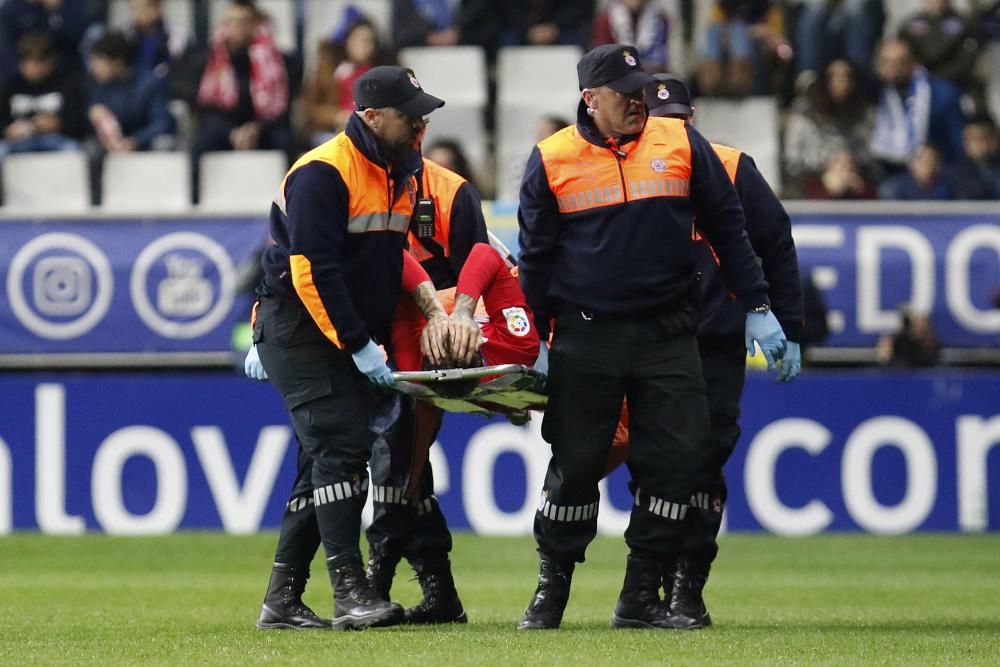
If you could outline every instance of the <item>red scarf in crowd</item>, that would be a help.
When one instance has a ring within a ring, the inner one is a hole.
[[[275,46],[270,30],[266,23],[261,23],[248,49],[250,64],[250,92],[254,109],[260,121],[271,121],[282,115],[288,108],[289,97],[287,73],[281,53]],[[198,101],[201,106],[229,110],[235,108],[238,102],[239,92],[237,78],[226,47],[224,29],[220,28],[213,37],[210,54],[199,88]]]

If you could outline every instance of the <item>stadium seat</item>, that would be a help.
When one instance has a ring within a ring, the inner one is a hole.
[[[90,209],[90,194],[88,165],[86,156],[80,152],[15,154],[7,156],[2,162],[2,178],[4,201],[3,211],[8,214],[63,215],[84,213]]]
[[[772,97],[750,97],[738,101],[710,98],[699,98],[694,101],[695,112],[694,121],[697,128],[710,141],[730,145],[752,156],[759,169],[774,191],[780,193],[781,189],[778,111],[776,103]]]
[[[348,5],[352,5],[372,20],[378,31],[384,45],[392,45],[391,27],[391,0],[307,0],[305,8],[304,30],[302,50],[307,74],[314,65],[319,42],[330,35],[339,24]]]
[[[232,151],[206,153],[201,157],[199,179],[200,209],[206,212],[254,215],[267,215],[271,202],[277,193],[288,166],[285,154],[280,151]]]
[[[471,163],[476,176],[480,179],[489,173],[484,111],[487,104],[487,80],[485,54],[481,48],[470,46],[415,48],[403,49],[399,55],[400,63],[413,69],[417,74],[422,86],[430,93],[446,100],[446,105],[431,114],[424,144],[429,145],[439,138],[455,139],[460,143]]]
[[[178,34],[182,43],[193,37],[195,32],[194,9],[194,3],[189,0],[164,0],[163,4],[165,21],[171,36],[172,43]],[[109,25],[115,29],[122,29],[127,27],[129,23],[129,0],[112,0],[109,9]]]
[[[487,104],[487,77],[485,53],[481,47],[473,46],[454,46],[452,47],[430,47],[402,49],[399,53],[399,62],[415,71],[422,86],[429,92],[446,100],[448,105],[477,106],[481,108]]]
[[[190,157],[187,153],[161,151],[115,154],[109,154],[103,162],[101,210],[109,212],[143,214],[182,213],[191,208],[191,188]]]
[[[580,95],[577,81],[576,64],[584,52],[577,46],[555,46],[551,47],[506,47],[499,51],[497,69],[497,198],[506,201],[516,201],[524,165],[536,141],[538,120],[544,115],[555,114],[563,117],[570,122],[574,122]]]
[[[295,27],[295,0],[256,0],[256,4],[261,11],[269,17],[276,44],[280,50],[286,53],[294,53],[298,51]],[[221,23],[230,0],[211,0],[209,20],[213,29]]]

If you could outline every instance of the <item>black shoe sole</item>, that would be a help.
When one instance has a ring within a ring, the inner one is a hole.
[[[658,626],[639,619],[633,619],[621,617],[613,612],[610,623],[610,627],[618,629],[641,629],[664,630],[693,630],[705,627],[700,623],[688,626],[680,627],[668,627]]]
[[[560,625],[549,625],[539,622],[522,620],[518,623],[517,628],[518,631],[535,631],[558,630]]]
[[[330,630],[333,625],[315,626],[304,626],[280,622],[274,622],[270,623],[256,623],[256,629],[261,631],[272,630],[297,630],[301,631],[318,630]]]
[[[466,613],[463,611],[459,616],[451,618],[421,619],[415,620],[409,617],[404,617],[403,623],[409,625],[427,625],[450,624],[468,624],[468,619]]]
[[[347,615],[332,619],[332,630],[361,630],[376,627],[388,627],[401,624],[404,617],[403,608],[396,606],[384,610],[359,616]]]

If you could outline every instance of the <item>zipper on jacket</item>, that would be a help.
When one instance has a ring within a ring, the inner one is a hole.
[[[609,138],[608,142],[610,150],[614,154],[618,167],[623,197],[623,201],[629,202],[622,162],[627,153],[621,150],[615,139]]]

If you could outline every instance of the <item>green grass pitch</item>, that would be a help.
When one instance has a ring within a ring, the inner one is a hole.
[[[697,632],[612,631],[607,624],[622,580],[625,549],[620,539],[600,538],[591,546],[587,562],[578,568],[562,630],[520,634],[513,628],[534,589],[536,560],[531,539],[457,535],[454,556],[456,578],[471,622],[466,626],[379,629],[362,632],[258,632],[253,626],[266,583],[275,535],[236,537],[212,533],[192,533],[160,538],[55,538],[23,533],[0,538],[0,663],[17,665],[149,663],[174,664],[389,665],[563,665],[858,664],[1000,664],[1000,536],[923,535],[893,538],[837,535],[798,539],[763,536],[727,536],[706,595],[716,626]],[[330,613],[330,586],[318,561],[305,599],[321,613]],[[403,565],[393,593],[403,603],[412,604],[420,597],[410,569]]]

